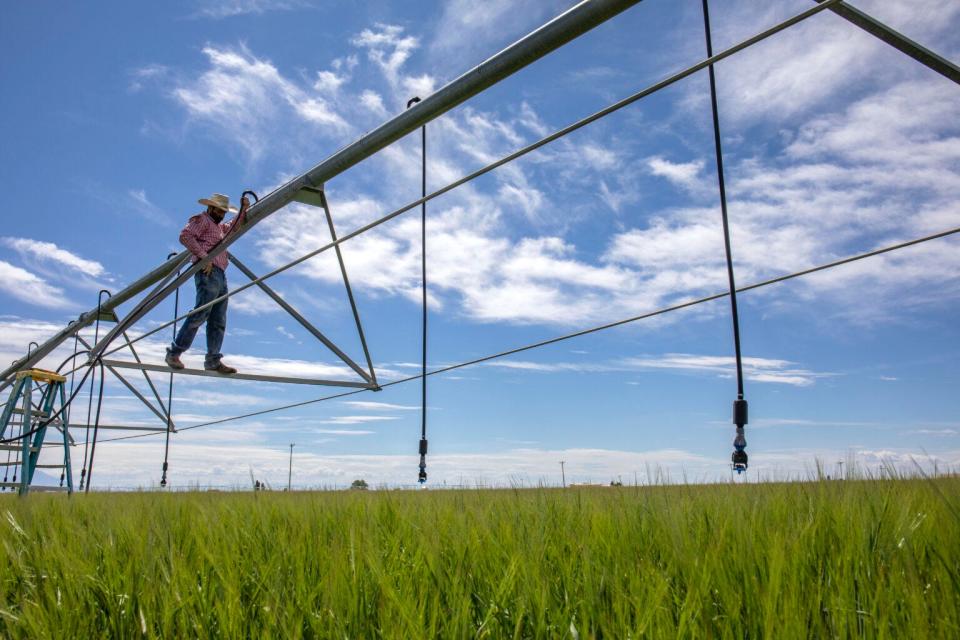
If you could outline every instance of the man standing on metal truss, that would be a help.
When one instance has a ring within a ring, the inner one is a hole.
[[[218,244],[235,230],[245,224],[249,201],[245,194],[242,198],[240,211],[231,223],[223,223],[227,211],[237,211],[230,204],[227,196],[215,192],[211,197],[198,200],[199,204],[207,205],[206,211],[191,217],[179,236],[179,240],[193,255],[192,263],[203,259]],[[224,365],[220,351],[225,333],[228,299],[223,299],[213,305],[190,315],[180,329],[167,352],[165,363],[173,369],[184,369],[179,356],[190,347],[200,326],[206,322],[207,352],[203,369],[223,374],[232,374],[238,372],[235,368]],[[196,291],[196,309],[215,299],[226,295],[228,291],[225,272],[228,262],[228,254],[224,250],[194,276]]]

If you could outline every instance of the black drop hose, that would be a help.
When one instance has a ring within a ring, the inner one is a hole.
[[[427,482],[426,459],[428,451],[427,428],[427,363],[428,315],[427,299],[426,234],[426,181],[427,177],[426,154],[426,125],[422,125],[421,130],[421,194],[424,200],[421,204],[421,276],[422,310],[421,327],[422,331],[421,376],[421,437],[418,450],[420,456],[418,478],[418,483],[423,484]],[[420,97],[414,96],[407,103],[407,110],[420,101]]]
[[[167,486],[167,474],[169,467],[168,461],[170,440],[170,431],[172,423],[172,404],[173,384],[174,374],[172,370],[169,375],[168,390],[167,419],[167,431],[165,436],[164,457],[162,467],[162,474],[160,484],[162,488]],[[172,326],[172,334],[173,340],[175,343],[177,332],[177,324],[176,319],[178,315],[179,295],[179,289],[174,291],[174,322]],[[172,253],[167,256],[168,261],[177,254]]]
[[[724,174],[723,158],[714,65],[710,64],[708,69],[716,160],[726,263],[729,285],[729,295],[733,328],[737,387],[737,397],[733,404],[733,422],[736,428],[732,458],[733,468],[739,472],[746,470],[748,461],[744,428],[748,421],[748,404],[744,394],[744,381],[741,350],[739,318],[731,245]],[[713,56],[708,0],[702,0],[706,46],[708,58]]]

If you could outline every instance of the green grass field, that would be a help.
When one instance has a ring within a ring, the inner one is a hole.
[[[0,636],[15,638],[113,637],[562,638],[714,637],[721,638],[879,637],[883,638],[960,637],[960,478],[934,480],[875,480],[782,484],[553,489],[283,493],[222,493],[58,495],[3,496],[0,500]]]

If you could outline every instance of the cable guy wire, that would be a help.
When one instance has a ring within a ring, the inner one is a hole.
[[[725,291],[675,304],[642,314],[558,336],[482,357],[439,368],[429,372],[427,376],[438,375],[462,368],[536,349],[571,339],[626,325],[635,322],[693,307],[729,296],[729,291]],[[742,293],[828,270],[844,265],[960,233],[960,226],[934,234],[854,255],[799,271],[739,287],[736,292]],[[359,394],[370,390],[357,389],[262,410],[182,427],[178,431],[196,429],[259,416]],[[112,442],[154,436],[158,433],[144,433],[107,439],[101,442]],[[382,389],[420,379],[420,374],[382,384]]]

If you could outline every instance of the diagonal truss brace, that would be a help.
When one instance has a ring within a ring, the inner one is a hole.
[[[337,235],[323,186],[318,187],[305,185],[292,197],[294,201],[323,209],[328,226],[348,298],[370,375],[368,379],[377,387],[376,374],[372,362],[356,303],[347,273],[340,245],[337,240]]]
[[[164,431],[168,428],[175,433],[176,429],[172,419],[152,380],[146,370],[142,370],[143,375],[151,389],[155,398],[159,404],[159,409],[147,398],[125,377],[117,371],[116,367],[109,365],[104,360],[104,366],[108,370],[135,396],[156,416],[164,423]],[[130,349],[138,365],[142,363],[138,354],[131,343]],[[89,343],[81,336],[77,334],[78,341],[87,349],[91,348]]]
[[[829,7],[832,12],[888,44],[927,67],[954,82],[960,84],[960,67],[936,53],[926,48],[874,18],[845,2],[841,1]],[[813,0],[818,3],[822,3],[826,0]]]
[[[263,281],[257,281],[257,275],[232,254],[228,254],[228,259],[246,276],[252,281],[256,282],[257,286],[309,332],[342,360],[347,365],[368,382],[373,382],[374,378],[330,340],[291,305]]]

